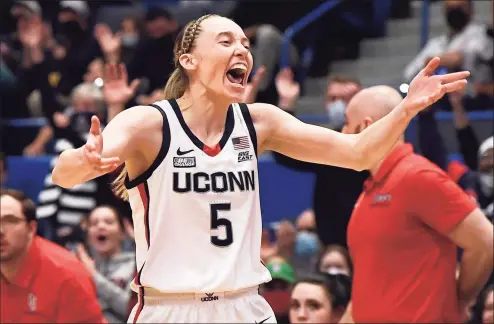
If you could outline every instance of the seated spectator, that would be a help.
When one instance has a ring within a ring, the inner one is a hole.
[[[449,72],[459,70],[467,70],[471,72],[471,80],[475,87],[470,95],[472,97],[488,97],[482,101],[485,107],[479,107],[479,103],[476,99],[473,106],[466,108],[470,110],[491,109],[493,104],[492,81],[492,65],[486,64],[479,64],[479,62],[488,62],[492,61],[493,53],[493,46],[492,39],[488,35],[488,28],[484,25],[473,22],[473,1],[448,0],[444,2],[444,11],[449,29],[448,33],[434,38],[430,39],[425,46],[413,60],[406,67],[404,73],[404,77],[406,81],[411,81],[414,76],[429,62],[432,57],[437,56],[441,57],[441,64],[444,69]],[[443,99],[439,103],[442,107],[450,110],[447,99]],[[487,66],[490,66],[489,71],[485,71]]]
[[[345,247],[337,245],[329,245],[321,256],[317,268],[317,270],[324,273],[330,273],[339,272],[351,277],[352,275],[352,264],[350,256],[348,251]]]
[[[351,290],[351,279],[347,276],[343,274],[313,274],[297,281],[293,288],[291,297],[290,318],[290,323],[338,323],[343,315],[350,300]]]
[[[87,220],[87,244],[90,252],[90,255],[83,244],[79,244],[76,254],[92,276],[96,284],[98,298],[106,319],[111,323],[125,323],[127,320],[127,308],[131,295],[130,284],[135,272],[135,254],[132,252],[123,252],[123,242],[125,238],[125,232],[123,220],[116,209],[110,206],[99,206],[90,213]]]
[[[119,30],[115,33],[111,30],[109,26],[105,24],[98,24],[95,28],[94,35],[99,44],[99,45],[103,52],[108,63],[117,63],[122,62],[128,64],[133,58],[136,49],[141,38],[141,32],[136,18],[132,16],[127,16],[121,21]]]
[[[358,172],[354,170],[299,161],[278,153],[272,152],[276,162],[294,170],[314,172],[316,176],[315,181],[313,204],[317,233],[322,245],[336,244],[346,246],[346,229],[355,203],[363,188],[363,184],[369,173],[366,171]],[[346,122],[345,113],[346,105],[354,95],[361,90],[361,85],[357,80],[341,76],[332,76],[329,80],[324,103],[334,130],[341,130]],[[277,77],[276,87],[280,96],[279,107],[295,116],[295,105],[300,93],[300,85],[294,80],[292,71],[287,69],[280,72]]]
[[[132,59],[136,48],[140,40],[141,36],[141,32],[139,22],[136,17],[132,16],[127,16],[121,21],[120,25],[120,29],[122,45],[121,61],[127,63]]]
[[[273,281],[266,283],[261,287],[262,291],[262,295],[270,305],[272,307],[279,324],[282,319],[287,319],[290,306],[290,298],[292,287],[296,280],[294,270],[289,263],[279,256],[275,256],[270,258],[266,266],[270,273]]]
[[[0,268],[1,272],[0,283],[1,304],[0,319],[2,323],[12,322],[79,323],[101,323],[105,322],[102,312],[97,299],[95,287],[90,275],[85,268],[72,253],[36,235],[37,226],[35,204],[22,193],[11,190],[0,192],[0,238],[1,242],[0,261]]]
[[[312,272],[315,268],[318,261],[320,248],[320,244],[316,228],[314,210],[309,209],[302,212],[296,219],[296,228],[297,232],[296,237],[294,253],[290,261],[296,270],[297,276]]]

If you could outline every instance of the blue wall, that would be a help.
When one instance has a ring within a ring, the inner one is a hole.
[[[312,194],[314,177],[312,173],[308,173],[296,172],[275,163],[268,154],[261,157],[259,162],[260,184],[261,201],[262,205],[263,219],[264,223],[271,223],[283,218],[294,218],[301,212],[312,205]],[[33,158],[14,156],[8,157],[8,172],[7,187],[23,191],[36,201],[39,191],[42,189],[45,176],[50,170],[50,163],[51,157],[41,157]]]

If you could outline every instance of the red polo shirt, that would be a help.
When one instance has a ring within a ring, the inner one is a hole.
[[[363,192],[357,201],[348,226],[348,244],[354,265],[354,272],[352,298],[353,317],[356,322],[440,322],[461,323],[457,302],[457,282],[455,278],[457,247],[445,236],[478,206],[440,169],[424,158],[413,153],[412,145],[405,144],[396,147],[384,161],[377,174],[366,181]]]
[[[24,259],[14,280],[10,283],[1,275],[0,284],[0,322],[4,323],[9,322],[27,323],[32,322],[59,323],[99,323],[106,322],[103,316],[97,299],[95,285],[89,273],[73,254],[61,247],[40,237],[36,237],[32,243]]]

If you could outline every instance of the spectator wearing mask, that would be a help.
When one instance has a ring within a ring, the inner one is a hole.
[[[470,124],[469,118],[462,100],[463,96],[462,92],[450,93],[449,100],[453,109],[454,125],[460,150],[466,165],[467,166],[462,168],[454,175],[461,181],[468,184],[468,190],[473,193],[473,197],[477,200],[478,204],[492,221],[494,216],[494,206],[493,208],[494,196],[493,180],[494,174],[494,140],[492,136],[486,139],[480,144],[476,134]],[[450,174],[454,170],[449,170]]]
[[[60,11],[58,14],[58,26],[56,36],[58,44],[51,53],[51,57],[54,63],[54,67],[49,76],[52,86],[56,88],[58,93],[67,96],[71,93],[72,89],[81,82],[86,69],[90,62],[96,58],[101,56],[101,50],[93,36],[92,30],[89,19],[90,13],[90,9],[85,1],[73,0],[60,2]]]
[[[149,94],[158,89],[163,89],[174,68],[173,61],[173,52],[174,42],[179,26],[176,20],[169,11],[163,8],[155,7],[150,7],[145,16],[145,37],[137,46],[133,58],[128,65],[129,76],[133,79],[143,79],[143,86],[147,87],[146,93]]]
[[[104,318],[97,300],[95,287],[90,275],[84,267],[72,253],[36,235],[36,217],[35,204],[22,193],[10,190],[1,192],[0,197],[0,292],[1,296],[0,311],[0,322],[5,323],[9,322],[88,323],[105,323]]]
[[[95,282],[99,301],[106,319],[111,323],[125,323],[127,320],[127,308],[131,295],[130,284],[135,272],[135,254],[132,252],[123,252],[123,242],[125,238],[125,232],[123,220],[116,209],[110,206],[99,206],[90,213],[87,220],[87,242],[91,253],[89,254],[84,245],[80,244],[77,248],[76,253],[79,258],[93,278]]]
[[[350,256],[348,251],[345,247],[337,245],[329,245],[323,253],[322,253],[317,266],[317,271],[324,273],[330,273],[339,272],[344,274],[350,277],[352,276],[352,264]]]
[[[315,268],[318,261],[320,249],[320,242],[317,233],[315,220],[315,216],[313,210],[309,209],[302,212],[296,219],[296,231],[295,247],[293,255],[290,261],[296,270],[297,276],[312,272]]]
[[[363,184],[368,175],[367,171],[359,172],[348,169],[304,162],[290,158],[278,153],[272,152],[276,162],[293,169],[303,171],[314,172],[316,176],[313,201],[317,234],[323,245],[335,244],[346,246],[346,228],[355,203],[363,188]],[[337,131],[341,131],[345,123],[345,106],[353,96],[360,91],[362,85],[356,80],[340,76],[334,76],[329,79],[327,91],[325,95],[325,104],[332,127]],[[294,115],[295,104],[300,92],[300,86],[294,79],[290,69],[286,69],[277,74],[276,87],[280,97],[279,107]]]
[[[339,323],[346,308],[350,300],[351,286],[351,278],[343,274],[325,274],[324,273],[311,275],[297,281],[293,288],[291,296],[291,303],[289,315],[290,323]]]
[[[278,256],[271,257],[266,265],[266,266],[270,273],[272,278],[270,282],[264,284],[261,288],[262,295],[268,302],[272,308],[276,316],[278,323],[287,322],[288,324],[288,313],[290,306],[290,298],[292,287],[296,280],[294,270],[291,265],[282,258]]]
[[[445,18],[449,28],[448,33],[430,39],[425,46],[411,62],[406,67],[404,73],[404,77],[406,81],[411,81],[414,76],[429,62],[432,57],[439,56],[441,60],[441,66],[450,72],[458,70],[467,70],[471,72],[471,80],[473,84],[481,84],[489,81],[485,79],[485,64],[478,64],[478,62],[492,60],[493,46],[492,40],[487,33],[487,26],[473,22],[473,0],[448,0],[444,2],[444,10]],[[472,97],[482,96],[488,93],[488,97],[492,97],[492,78],[489,83],[491,87],[478,87],[477,91],[473,91]],[[480,107],[478,103],[472,105],[471,109],[488,109],[492,108],[492,100],[483,100],[486,107]],[[440,101],[440,106],[449,108],[447,99]],[[487,75],[492,75],[492,65],[490,71]]]
[[[138,44],[140,40],[141,34],[139,26],[139,22],[136,17],[132,16],[127,16],[121,21],[120,26],[120,31],[122,35],[122,54],[121,61],[126,63],[130,62],[134,54]]]
[[[127,16],[121,21],[119,30],[115,33],[111,30],[109,26],[105,24],[98,24],[95,28],[94,35],[105,56],[105,60],[110,63],[117,63],[122,62],[126,64],[129,64],[133,57],[136,49],[139,43],[141,33],[138,27],[138,19],[132,16]]]

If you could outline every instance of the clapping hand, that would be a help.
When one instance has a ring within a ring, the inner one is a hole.
[[[106,54],[111,54],[115,53],[119,51],[121,47],[121,33],[113,33],[109,27],[105,24],[98,24],[95,28],[94,35],[98,42],[102,50]]]
[[[283,68],[277,75],[275,81],[275,85],[280,98],[280,102],[284,104],[282,108],[288,107],[288,106],[292,107],[299,96],[300,92],[300,87],[299,83],[294,80],[293,71],[289,68]]]
[[[96,268],[94,260],[89,256],[89,254],[83,244],[78,244],[75,251],[76,255],[81,262],[86,268],[91,275],[94,275],[96,271]]]
[[[133,80],[129,86],[127,72],[124,64],[106,64],[104,69],[103,86],[103,93],[105,102],[109,105],[116,104],[124,104],[131,99],[134,95],[139,84],[139,80]]]
[[[434,71],[439,67],[440,60],[437,56],[428,63],[424,69],[420,71],[410,84],[407,97],[404,100],[407,113],[412,117],[439,100],[447,93],[449,93],[462,90],[467,84],[466,78],[470,75],[470,72],[465,71],[440,75],[434,75]]]

